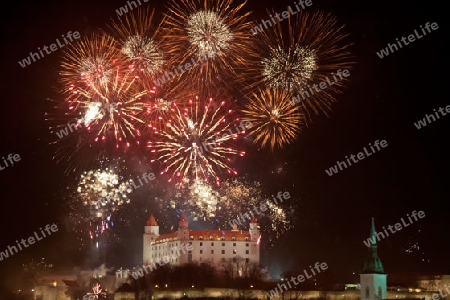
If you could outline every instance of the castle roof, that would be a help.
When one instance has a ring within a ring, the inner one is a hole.
[[[151,215],[147,221],[146,226],[158,226],[158,225],[153,215]]]
[[[250,241],[250,233],[247,231],[241,231],[219,230],[189,230],[189,240],[219,241],[246,241],[246,240]],[[155,242],[160,243],[179,240],[178,237],[178,232],[172,232],[174,233],[165,234],[158,236]]]

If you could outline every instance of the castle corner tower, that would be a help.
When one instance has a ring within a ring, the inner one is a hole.
[[[152,243],[154,243],[159,235],[159,227],[153,215],[151,215],[149,219],[147,221],[145,228],[145,232],[143,236],[143,264],[149,264],[152,259],[152,246],[151,248]]]

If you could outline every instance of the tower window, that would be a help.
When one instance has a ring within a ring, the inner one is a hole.
[[[246,254],[249,254],[249,250],[246,250]]]
[[[225,254],[225,250],[221,250],[221,253],[224,254]]]
[[[366,287],[366,298],[370,298],[369,287]]]
[[[221,237],[222,242],[224,239],[224,237]]]
[[[203,250],[200,250],[200,254],[203,254]]]
[[[236,243],[233,243],[234,248],[236,245]]]
[[[245,237],[245,241],[248,241],[249,240],[248,237]]]
[[[211,242],[211,246],[214,246],[214,242]]]
[[[233,249],[233,254],[236,254],[237,253],[236,249]]]
[[[204,243],[200,242],[200,246],[203,246],[203,244]]]
[[[234,241],[237,239],[233,236],[232,239]]]
[[[244,246],[249,247],[249,243],[245,243],[247,244]]]

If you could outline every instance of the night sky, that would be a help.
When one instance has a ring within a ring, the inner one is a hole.
[[[379,255],[388,274],[403,272],[436,273],[450,273],[448,251],[450,244],[446,231],[450,226],[446,202],[449,197],[447,186],[449,166],[447,139],[450,117],[444,117],[419,130],[413,124],[440,107],[448,105],[444,91],[447,86],[444,68],[444,41],[447,37],[441,1],[417,2],[398,0],[394,2],[332,1],[314,0],[309,10],[331,11],[349,32],[356,63],[343,94],[338,96],[329,117],[319,116],[304,130],[295,144],[273,153],[247,145],[247,154],[237,167],[241,173],[261,182],[267,192],[289,191],[295,200],[295,228],[283,236],[272,249],[263,249],[262,262],[275,275],[288,270],[299,273],[316,262],[326,262],[330,268],[323,280],[330,282],[356,282],[364,264],[368,248],[362,243],[369,235],[371,217],[375,217],[377,229],[397,223],[413,211],[424,210],[426,217],[379,242]],[[60,229],[57,233],[1,262],[2,277],[9,278],[33,258],[44,257],[60,269],[71,268],[83,262],[60,221],[67,186],[72,186],[77,178],[64,175],[64,167],[51,160],[55,149],[47,144],[56,137],[50,133],[44,115],[53,105],[45,99],[56,97],[57,73],[62,51],[54,52],[24,68],[17,63],[39,47],[53,43],[57,37],[70,31],[78,31],[82,35],[107,26],[116,14],[115,10],[127,3],[121,0],[103,1],[63,1],[21,1],[4,10],[2,20],[2,112],[0,157],[17,152],[22,159],[13,166],[0,171],[1,199],[1,227],[0,252],[19,239],[28,237],[41,226],[56,223]],[[147,214],[146,207],[133,222],[123,242],[128,250],[110,257],[116,266],[137,264],[142,254],[142,233]],[[324,171],[351,154],[356,154],[376,140],[387,140],[387,147],[358,163],[329,177]],[[381,59],[375,54],[397,38],[411,34],[429,21],[438,23],[439,29]],[[254,11],[253,18],[263,19],[266,8],[281,12],[295,1],[250,1],[248,8]],[[166,1],[149,1],[146,5],[151,5],[161,12]],[[419,249],[407,254],[410,245],[418,245]],[[282,165],[283,173],[273,172]]]

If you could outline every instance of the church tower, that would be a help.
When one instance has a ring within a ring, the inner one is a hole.
[[[143,236],[143,264],[150,264],[150,263],[152,259],[152,248],[151,244],[154,243],[159,235],[159,227],[153,215],[151,215],[146,224],[145,228],[145,232]]]
[[[384,271],[384,269],[380,259],[378,258],[377,249],[377,239],[374,222],[374,218],[372,218],[370,237],[373,242],[369,248],[367,261],[366,260],[363,272],[360,274],[361,294],[361,300],[377,300],[386,299],[387,295],[387,275]]]

